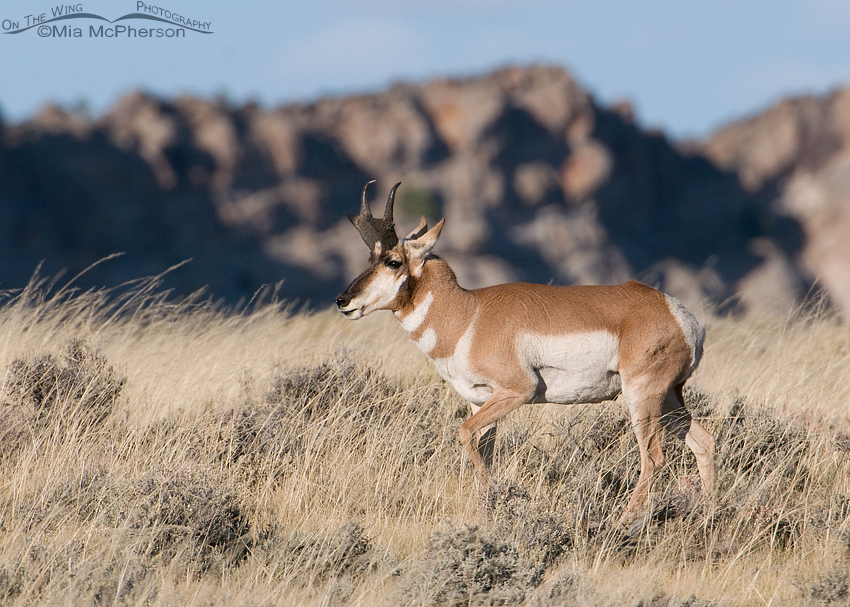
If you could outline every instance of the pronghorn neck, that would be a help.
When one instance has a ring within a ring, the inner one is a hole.
[[[466,327],[475,315],[475,308],[471,294],[458,285],[455,274],[443,259],[433,256],[426,260],[418,277],[410,276],[407,295],[397,308],[393,312],[412,339],[417,342],[426,354],[430,351],[429,346],[438,333],[448,332],[454,334],[457,327]],[[421,337],[427,332],[431,333],[432,337],[426,336],[424,344]]]

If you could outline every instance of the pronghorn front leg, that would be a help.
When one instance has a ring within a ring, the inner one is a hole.
[[[492,424],[481,428],[474,436],[477,442],[477,449],[479,454],[483,460],[485,465],[489,469],[492,465],[492,461],[495,449],[495,443],[497,431],[497,421]],[[482,409],[483,405],[477,405],[470,403],[473,416]]]
[[[489,466],[492,460],[493,444],[495,440],[495,425],[498,420],[529,401],[531,397],[511,390],[501,389],[495,391],[485,403],[474,411],[473,415],[461,426],[459,433],[460,440],[467,451],[474,465],[480,488],[480,496],[483,502],[496,487],[489,470]],[[476,435],[480,436],[479,440],[472,440]]]

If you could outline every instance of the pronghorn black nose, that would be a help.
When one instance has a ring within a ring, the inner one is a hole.
[[[347,295],[343,294],[338,296],[335,301],[338,307],[338,308],[342,308],[348,305],[351,301],[351,297]]]

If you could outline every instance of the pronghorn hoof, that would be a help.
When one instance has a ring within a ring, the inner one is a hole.
[[[648,509],[642,507],[638,509],[632,508],[628,508],[623,512],[618,521],[615,528],[620,530],[625,538],[637,538],[649,523],[651,519],[651,515]]]
[[[628,525],[624,525],[625,529],[624,534],[628,539],[636,539],[648,525],[649,521],[649,517],[642,513],[641,513],[634,516],[634,517]]]

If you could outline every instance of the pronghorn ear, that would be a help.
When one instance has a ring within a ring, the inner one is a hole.
[[[382,251],[382,245],[380,241],[376,241],[373,249],[372,254],[373,259],[377,259],[381,255]]]
[[[421,237],[428,230],[427,226],[427,222],[425,216],[422,216],[418,225],[418,226],[405,237],[407,239],[417,239]]]
[[[444,225],[445,218],[431,229],[416,239],[405,239],[403,242],[405,248],[410,256],[414,258],[423,258],[430,253],[437,241]]]

